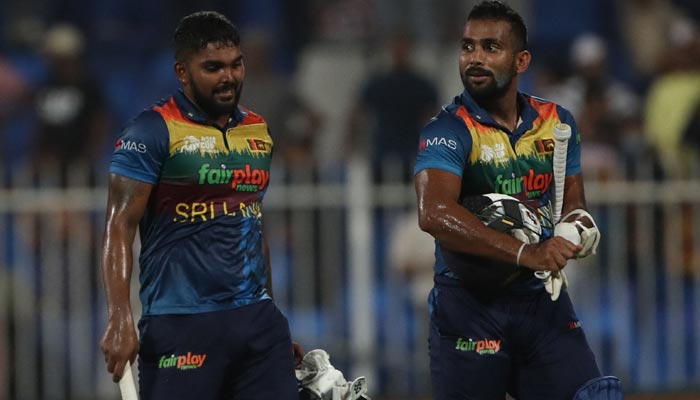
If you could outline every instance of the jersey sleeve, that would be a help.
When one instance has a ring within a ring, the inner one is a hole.
[[[462,122],[454,119],[444,111],[432,120],[422,129],[414,174],[426,169],[439,169],[456,174],[461,177],[472,146],[472,141],[467,129]]]
[[[160,174],[161,168],[169,153],[169,139],[168,130],[164,120],[157,112],[150,110],[144,112],[124,126],[119,138],[116,142],[109,169],[110,173],[117,174],[148,183],[157,184]]]
[[[568,141],[566,165],[566,176],[575,175],[581,173],[581,166],[580,162],[581,158],[581,136],[573,116],[569,111],[560,106],[557,106],[557,113],[558,111],[560,121],[567,124],[571,127],[572,134]]]

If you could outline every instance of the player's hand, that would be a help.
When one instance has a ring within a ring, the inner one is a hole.
[[[574,244],[567,240],[561,237],[554,237],[543,242],[536,244],[528,245],[524,247],[520,262],[520,265],[536,271],[559,271],[565,267],[569,259],[574,258],[574,255],[581,250],[582,246]]]
[[[131,311],[130,310],[113,314],[110,318],[101,341],[101,349],[105,357],[108,372],[112,374],[114,382],[118,382],[123,375],[125,366],[128,360],[133,364],[139,351],[139,344]]]
[[[298,368],[301,364],[302,361],[305,354],[304,350],[302,346],[296,342],[292,341],[292,350],[291,348],[294,358],[295,364],[295,368]]]

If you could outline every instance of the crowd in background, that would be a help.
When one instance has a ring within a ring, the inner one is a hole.
[[[195,7],[217,9],[229,15],[242,29],[247,75],[242,103],[267,118],[283,164],[292,169],[312,164],[342,163],[351,154],[365,155],[373,162],[395,160],[403,171],[400,177],[409,179],[419,128],[460,90],[456,64],[461,26],[471,1],[442,0],[438,2],[377,0],[296,1],[267,0],[254,2],[206,1]],[[36,171],[54,164],[87,163],[102,171],[120,127],[136,113],[177,88],[172,69],[170,34],[178,18],[194,9],[188,2],[85,1],[6,1],[0,9],[0,153],[5,172],[19,165],[31,165]],[[613,179],[624,174],[625,161],[643,154],[665,174],[680,174],[677,156],[682,149],[697,149],[700,142],[697,132],[700,104],[700,43],[698,25],[699,7],[694,1],[631,0],[576,2],[521,0],[512,2],[528,19],[533,66],[523,80],[523,90],[561,103],[576,115],[586,144],[584,159],[588,175]]]

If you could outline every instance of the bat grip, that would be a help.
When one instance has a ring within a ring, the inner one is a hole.
[[[553,172],[555,188],[553,219],[554,224],[559,222],[563,204],[565,175],[566,171],[566,164],[568,145],[568,141],[571,136],[571,129],[569,125],[561,123],[554,127],[554,133],[555,143],[553,157]]]

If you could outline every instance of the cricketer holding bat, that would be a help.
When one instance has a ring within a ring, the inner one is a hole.
[[[263,118],[239,104],[245,71],[238,29],[224,16],[214,12],[198,12],[182,19],[174,34],[175,59],[174,70],[183,88],[136,117],[124,127],[111,161],[107,211],[102,260],[102,269],[108,307],[108,322],[101,343],[108,370],[117,382],[127,361],[133,362],[138,353],[141,399],[252,399],[285,400],[298,399],[294,356],[287,318],[273,304],[267,246],[263,235],[262,200],[268,186],[273,143]],[[129,297],[129,285],[132,269],[132,246],[138,225],[140,236],[140,298],[143,308],[137,339]],[[299,363],[304,350],[294,345]]]
[[[507,393],[517,399],[622,399],[621,383],[616,377],[602,377],[566,291],[563,270],[568,260],[587,256],[595,252],[600,237],[593,218],[586,210],[580,163],[580,136],[572,115],[559,105],[518,92],[518,76],[527,70],[531,57],[527,47],[527,30],[521,16],[508,6],[498,1],[483,1],[471,10],[463,30],[459,68],[465,91],[440,111],[422,131],[415,173],[420,227],[436,238],[435,284],[430,295],[431,320],[429,348],[434,399],[504,399]],[[562,217],[569,240],[554,235],[552,216],[554,126],[567,123],[573,131],[568,143]],[[534,271],[551,271],[551,277],[544,282],[534,275]]]

